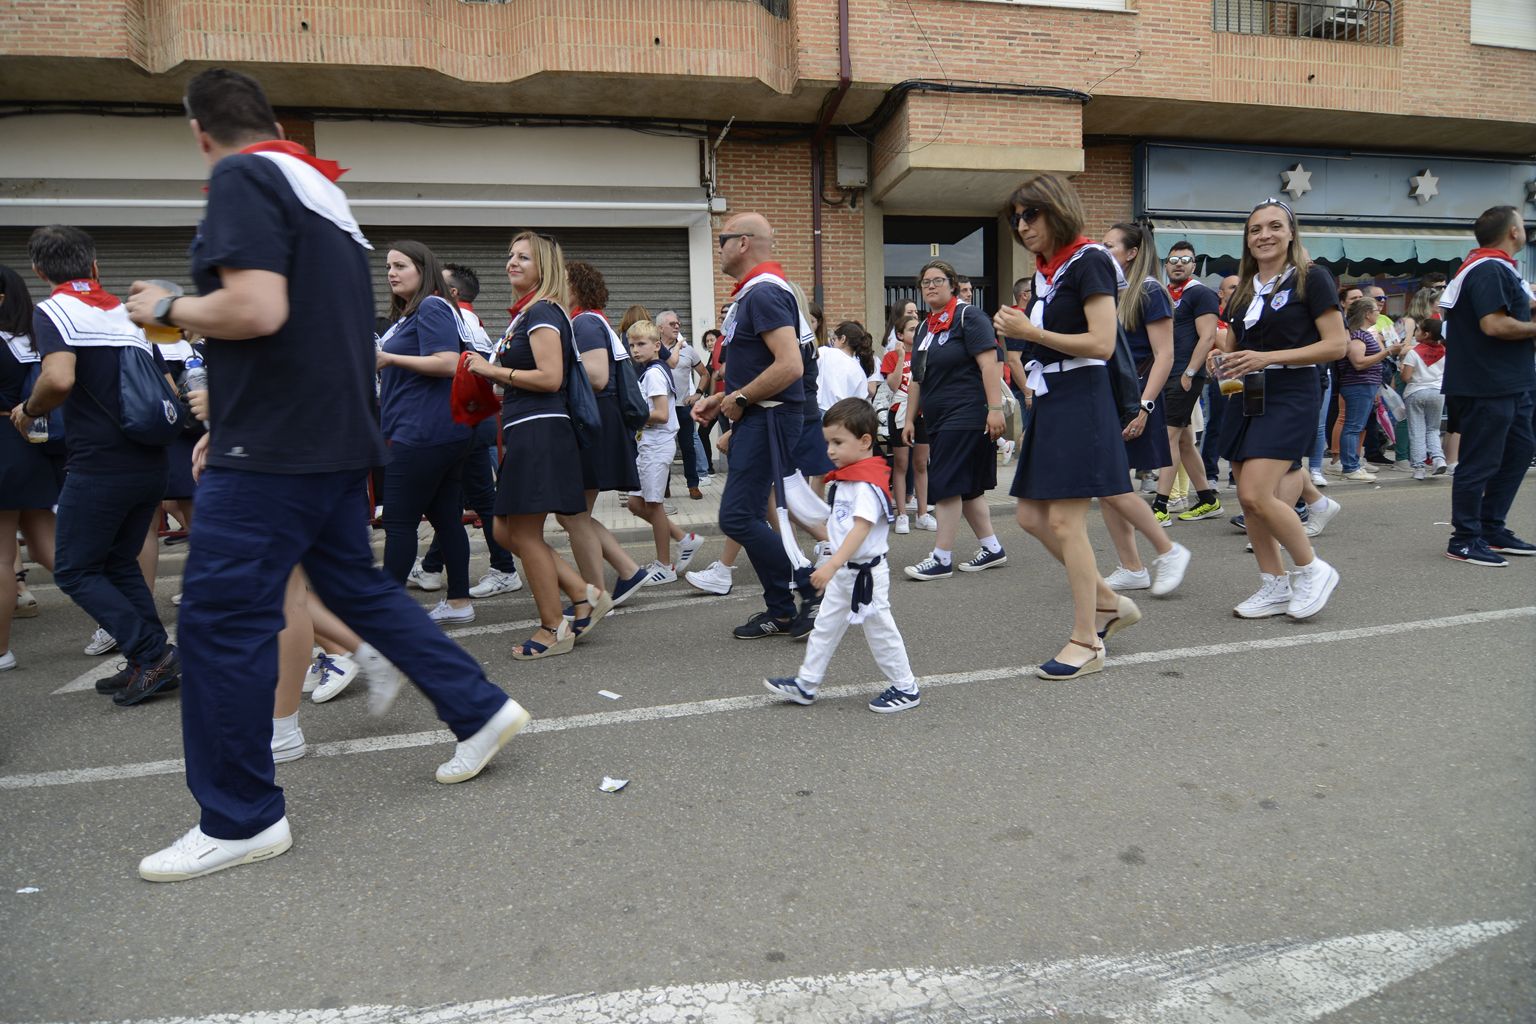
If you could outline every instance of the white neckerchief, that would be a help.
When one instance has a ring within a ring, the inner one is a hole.
[[[630,359],[629,353],[615,331],[605,318],[595,310],[584,310],[577,316],[589,315],[595,318],[604,328],[607,332],[614,360]]]
[[[1527,296],[1532,296],[1531,286],[1520,276],[1519,270],[1507,260],[1485,256],[1473,261],[1455,275],[1443,291],[1439,304],[1442,309],[1451,310],[1458,301],[1467,276],[1478,266],[1490,262],[1501,265],[1513,276]],[[1443,325],[1444,336],[1441,342],[1448,342],[1450,338],[1449,327],[1449,317],[1445,317]]]
[[[184,362],[196,354],[195,349],[184,338],[170,344],[156,343],[163,357],[168,360]]]
[[[138,348],[152,355],[154,348],[147,339],[142,329],[129,318],[125,306],[121,304],[105,310],[74,299],[65,300],[68,292],[45,299],[36,305],[36,309],[48,315],[66,343],[75,348],[96,347]]]
[[[1264,304],[1264,299],[1295,272],[1295,266],[1289,266],[1269,281],[1260,283],[1255,278],[1255,289],[1253,297],[1244,313],[1243,320],[1246,329],[1252,329],[1259,321]]]
[[[40,363],[41,356],[27,334],[16,334],[0,331],[0,340],[3,340],[18,362],[24,364]]]
[[[351,211],[344,192],[316,169],[298,158],[288,154],[270,151],[260,151],[254,155],[270,160],[281,170],[296,198],[307,208],[349,234],[361,247],[372,250],[372,246],[363,234]]]
[[[728,340],[734,334],[736,319],[736,308],[749,290],[766,283],[782,288],[795,299],[797,311],[797,342],[800,346],[815,345],[816,339],[814,331],[804,314],[799,308],[799,298],[786,280],[772,273],[764,272],[744,282],[736,292],[733,304],[722,324],[722,337]]]
[[[1056,272],[1052,283],[1046,283],[1042,272],[1037,269],[1034,284],[1034,292],[1036,300],[1030,307],[1028,315],[1031,321],[1039,330],[1044,330],[1043,317],[1046,308],[1054,296],[1057,286],[1068,268],[1090,250],[1096,250],[1110,256],[1110,263],[1115,268],[1117,288],[1125,287],[1127,282],[1122,269],[1107,248],[1099,243],[1090,243],[1077,250]]]
[[[458,317],[462,324],[459,334],[465,339],[472,349],[489,359],[493,348],[487,333],[475,313],[460,306],[457,311]]]

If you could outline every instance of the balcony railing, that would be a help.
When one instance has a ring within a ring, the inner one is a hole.
[[[1221,32],[1320,39],[1386,46],[1399,45],[1394,0],[1229,0],[1213,0],[1213,30]]]

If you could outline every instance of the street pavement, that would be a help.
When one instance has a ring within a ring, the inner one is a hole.
[[[1002,486],[993,515],[1011,560],[1000,569],[920,585],[893,575],[892,602],[924,691],[922,707],[882,717],[864,706],[884,685],[856,628],[843,641],[822,699],[810,708],[775,703],[759,680],[794,673],[803,647],[787,639],[735,642],[728,631],[762,606],[746,560],[728,598],[695,593],[682,583],[643,591],[570,656],[523,664],[507,653],[533,626],[528,592],[477,603],[477,623],[450,631],[535,718],[476,781],[451,788],[432,781],[452,742],[413,689],[382,719],[365,715],[362,684],[301,716],[311,755],[279,768],[296,843],[276,860],[170,886],[141,882],[135,864],[196,822],[182,778],[177,697],[118,710],[89,685],[114,662],[80,653],[93,625],[35,570],[41,617],[14,626],[19,669],[0,677],[0,1020],[452,1023],[542,1021],[1006,1022],[1522,1022],[1536,1017],[1536,558],[1493,571],[1443,559],[1450,484],[1383,472],[1380,485],[1333,483],[1344,510],[1316,543],[1344,580],[1327,610],[1310,622],[1236,620],[1229,609],[1257,587],[1256,567],[1225,518],[1171,528],[1196,556],[1182,589],[1166,599],[1137,594],[1146,618],[1113,639],[1106,671],[1073,683],[1045,683],[1029,670],[1060,648],[1071,617],[1063,573],[1014,523]],[[182,553],[167,549],[156,596],[170,624]],[[639,521],[602,508],[640,560],[652,557]],[[1536,538],[1536,480],[1528,479],[1511,525]],[[675,484],[681,516],[708,524],[718,487],[697,503]],[[925,555],[931,534],[893,537],[896,567]],[[1115,566],[1096,513],[1091,521],[1104,572]],[[718,531],[709,534],[696,568],[720,555]],[[599,792],[604,776],[631,780],[621,793]]]

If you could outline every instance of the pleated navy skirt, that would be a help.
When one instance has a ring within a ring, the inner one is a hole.
[[[1016,475],[1010,493],[1017,498],[1040,500],[1098,497],[1130,492],[1129,465],[1106,367],[1090,366],[1046,376],[1049,392],[1034,397],[1031,421],[1022,439]]]
[[[11,510],[49,509],[57,503],[62,475],[62,458],[45,450],[58,448],[56,444],[31,444],[8,422],[0,423],[0,509]],[[12,569],[7,566],[2,569],[8,573]]]
[[[935,503],[951,497],[959,496],[967,500],[979,496],[996,485],[996,446],[984,429],[969,428],[958,430],[942,429],[929,431],[928,501]]]
[[[1255,458],[1295,462],[1309,456],[1315,444],[1321,407],[1320,383],[1316,366],[1294,369],[1274,369],[1266,371],[1266,397],[1264,415],[1251,417],[1243,415],[1243,397],[1240,393],[1229,397],[1221,419],[1220,455],[1233,463]]]
[[[537,417],[509,425],[503,431],[504,454],[499,475],[493,511],[495,515],[563,514],[574,515],[586,510],[580,450],[572,424],[566,416]]]

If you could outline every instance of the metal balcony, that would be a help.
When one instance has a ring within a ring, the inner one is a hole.
[[[1318,39],[1384,46],[1400,45],[1394,0],[1221,0],[1212,0],[1212,28],[1219,32]]]

